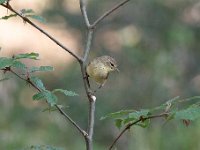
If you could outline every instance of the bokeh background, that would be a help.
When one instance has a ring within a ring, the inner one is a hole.
[[[151,108],[159,105],[176,96],[183,98],[199,95],[200,87],[200,4],[199,0],[131,0],[130,2],[115,12],[101,23],[96,30],[89,59],[103,55],[110,55],[116,58],[119,64],[120,73],[113,73],[104,88],[97,92],[96,120],[95,125],[94,144],[95,150],[107,149],[119,131],[114,125],[113,120],[108,120],[100,121],[100,117],[112,112],[124,109],[134,109]],[[9,80],[0,83],[0,149],[5,150],[12,150],[21,149],[31,145],[51,145],[57,147],[61,147],[67,150],[85,150],[84,140],[76,130],[57,112],[42,112],[42,110],[48,106],[45,103],[32,101],[32,96],[36,91],[25,83],[14,77]],[[40,60],[36,61],[25,61],[29,66],[50,65],[54,67],[56,71],[36,74],[42,79],[49,90],[56,88],[61,88],[71,90],[78,93],[79,97],[64,97],[59,94],[59,103],[68,106],[66,112],[84,128],[87,126],[87,119],[88,103],[85,94],[79,66],[77,62],[67,53],[34,28],[27,24],[24,24],[20,18],[16,17],[6,21],[0,19],[0,45],[1,47],[0,56],[11,56],[19,53],[36,52],[40,54]],[[32,8],[36,13],[42,15],[47,21],[46,25],[35,21],[37,24],[79,55],[83,53],[86,32],[82,16],[80,12],[78,0],[56,0],[52,1],[48,0],[14,0],[10,3],[18,10],[25,8]],[[163,126],[163,120],[158,119],[153,121],[149,128],[143,129],[139,127],[135,127],[121,138],[117,144],[118,150],[189,150],[196,150],[200,149],[200,121],[192,122],[189,127],[185,127],[181,122],[173,121]],[[90,20],[93,21],[104,12],[120,1],[118,0],[89,0],[88,11]],[[1,17],[10,13],[6,9],[0,7],[0,11]],[[4,77],[3,72],[0,72],[0,78]]]

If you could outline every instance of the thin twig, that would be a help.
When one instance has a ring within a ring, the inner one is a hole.
[[[87,81],[87,77],[85,67],[86,63],[85,65],[88,56],[85,54],[84,53],[85,59],[84,61],[84,58],[82,63],[80,63],[80,64],[83,80],[85,91],[89,101],[89,105],[88,120],[88,135],[85,139],[86,143],[86,149],[89,150],[93,150],[92,141],[94,127],[94,123],[95,107],[95,99],[94,101],[93,96],[90,88]],[[88,54],[90,50],[90,46],[92,45],[89,44],[88,50]],[[87,41],[87,43],[92,43],[91,42],[91,41]],[[88,38],[86,39],[93,40],[89,38]],[[86,49],[84,52],[86,53]]]
[[[74,53],[73,51],[66,47],[58,41],[52,36],[45,31],[40,27],[36,25],[36,24],[31,21],[26,17],[19,13],[15,10],[8,4],[1,4],[2,6],[8,9],[14,13],[18,16],[22,18],[24,21],[28,23],[34,27],[49,38],[50,39],[63,49],[69,53],[75,58],[76,58],[78,62],[81,62],[82,60],[79,56]]]
[[[84,137],[88,136],[88,135],[84,130],[79,127],[75,121],[71,119],[72,118],[68,116],[57,104],[55,106],[63,116],[69,120],[78,130]]]
[[[89,136],[88,135],[76,122],[63,111],[62,108],[61,108],[56,104],[55,106],[60,113],[73,125],[77,128],[78,131],[85,137]],[[15,75],[22,80],[27,82],[34,88],[40,92],[43,91],[35,85],[29,78],[24,78],[18,74],[13,70],[10,68],[6,70],[9,71]]]
[[[88,32],[87,38],[86,45],[84,53],[83,61],[86,62],[86,61],[88,57],[89,51],[90,53],[91,45],[93,37],[94,30],[92,29],[91,28]]]
[[[131,0],[125,0],[115,5],[114,7],[107,11],[94,22],[91,26],[91,28],[95,28],[97,25],[99,23],[105,18],[116,10],[120,7],[127,3],[127,2]]]
[[[167,113],[161,113],[163,114],[155,115],[142,118],[144,117],[141,117],[137,120],[131,123],[127,124],[125,128],[121,131],[112,143],[110,147],[109,146],[109,150],[111,150],[116,143],[124,133],[128,130],[134,125],[140,122],[142,122],[149,119],[157,118],[169,116],[168,115]]]
[[[85,24],[88,29],[90,28],[90,23],[88,17],[86,8],[88,0],[80,0],[80,7],[82,14],[82,15],[84,19]]]

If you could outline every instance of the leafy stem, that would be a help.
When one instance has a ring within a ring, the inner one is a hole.
[[[70,54],[75,58],[76,58],[78,62],[81,62],[82,60],[78,55],[73,52],[73,51],[66,47],[52,36],[40,27],[34,23],[29,19],[22,14],[18,12],[8,3],[6,4],[0,4],[2,6],[6,8],[14,13],[18,16],[23,19],[24,22],[28,23],[38,30],[45,35],[55,43]]]
[[[140,122],[145,122],[143,121],[155,118],[162,118],[162,117],[166,118],[168,115],[168,113],[161,113],[161,114],[149,116],[147,117],[142,117],[142,116],[137,120],[131,123],[128,123],[125,127],[118,135],[112,143],[109,148],[109,150],[111,150],[113,147],[124,133],[128,130],[134,125]]]
[[[55,106],[60,113],[72,124],[76,127],[79,132],[85,137],[87,136],[87,133],[74,121],[73,120],[69,115],[67,115],[61,107],[58,106],[60,105],[55,104]],[[38,87],[31,81],[29,77],[27,78],[25,78],[21,76],[9,67],[7,67],[6,71],[9,71],[10,72],[22,80],[27,82],[28,83],[34,88],[38,91],[41,92],[43,91]],[[4,70],[5,72],[5,69],[1,69]]]

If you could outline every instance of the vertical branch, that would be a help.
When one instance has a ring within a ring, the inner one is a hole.
[[[80,63],[83,80],[85,89],[89,102],[88,122],[88,127],[87,132],[88,130],[88,135],[85,139],[86,143],[86,149],[89,150],[93,150],[93,132],[94,128],[95,112],[95,105],[96,97],[92,95],[91,96],[91,91],[88,84],[87,79],[86,70],[85,70],[87,58],[90,51],[93,37],[94,28],[90,28],[91,25],[90,24],[88,17],[86,8],[87,2],[87,0],[80,0],[80,7],[84,21],[88,31],[87,33],[87,37],[86,44],[84,51],[82,62]]]
[[[94,96],[92,96],[92,101],[90,101],[89,114],[89,121],[90,119],[89,124],[88,132],[89,138],[91,141],[92,142],[93,133],[94,129],[94,125],[95,115],[94,116],[95,112],[95,105],[96,97]]]
[[[87,28],[89,28],[90,27],[90,23],[88,17],[86,8],[88,1],[89,0],[80,0],[80,7],[82,14],[83,17]]]
[[[83,80],[85,89],[89,102],[89,106],[88,123],[88,127],[87,131],[88,135],[85,139],[86,143],[86,149],[89,150],[93,150],[93,135],[94,129],[95,111],[95,106],[96,98],[95,96],[91,94],[91,90],[88,84],[87,80],[86,69],[85,71],[86,63],[91,47],[93,36],[94,30],[98,23],[100,22],[106,17],[129,1],[130,0],[125,0],[119,3],[112,8],[106,12],[101,16],[91,25],[89,21],[86,8],[88,0],[80,0],[80,7],[85,24],[87,28],[87,36],[86,45],[84,51],[82,62],[80,62],[80,64]]]
[[[89,52],[90,52],[92,40],[93,38],[94,29],[89,29],[87,37],[86,45],[84,53],[83,61],[86,62],[86,61],[88,57]]]

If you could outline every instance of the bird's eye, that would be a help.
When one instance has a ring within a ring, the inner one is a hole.
[[[112,63],[109,64],[113,67],[114,67],[114,64]]]

